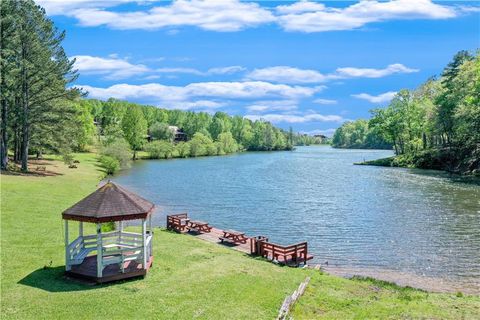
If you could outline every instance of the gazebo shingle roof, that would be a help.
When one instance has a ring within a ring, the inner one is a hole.
[[[153,211],[154,204],[139,196],[110,181],[62,213],[63,219],[98,223],[127,220],[144,219]]]

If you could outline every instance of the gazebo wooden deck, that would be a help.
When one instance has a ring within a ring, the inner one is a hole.
[[[154,208],[154,204],[127,190],[111,182],[109,182],[73,206],[63,212],[62,216],[65,222],[65,256],[66,274],[73,277],[82,278],[100,283],[141,276],[145,276],[153,261],[152,248],[152,241],[153,235],[151,219]],[[142,233],[125,232],[123,223],[128,220],[141,220]],[[69,243],[69,221],[78,221],[78,237]],[[84,222],[96,224],[96,234],[84,236],[83,227]],[[114,222],[118,225],[117,230],[110,232],[102,232],[102,223]]]

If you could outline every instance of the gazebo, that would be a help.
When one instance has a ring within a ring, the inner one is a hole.
[[[100,283],[141,276],[145,276],[153,261],[152,250],[152,239],[153,235],[151,219],[154,208],[154,204],[110,181],[88,196],[63,212],[62,216],[65,226],[65,259],[66,275],[94,281]],[[124,221],[141,220],[141,233],[124,232]],[[70,243],[69,239],[70,230],[69,221],[78,221],[78,237]],[[96,234],[84,235],[84,222],[95,224]],[[102,224],[115,222],[115,230],[108,232],[102,232]]]

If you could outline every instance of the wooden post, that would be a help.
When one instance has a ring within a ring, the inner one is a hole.
[[[102,239],[101,228],[101,223],[97,223],[96,227],[97,229],[97,277],[100,278],[102,277],[103,265]]]
[[[149,247],[149,253],[147,259],[150,260],[150,256],[152,255],[153,239],[152,219],[152,213],[151,215],[150,213],[148,222],[149,226],[149,234],[150,238]]]
[[[123,221],[119,221],[119,230],[118,243],[121,244],[122,244],[122,239],[123,225]],[[125,271],[125,267],[124,254],[122,251],[121,256],[121,261],[120,268],[122,273],[126,272]]]
[[[83,223],[81,220],[79,223],[79,237],[83,237]]]
[[[124,224],[123,226],[123,221],[119,221],[119,236],[118,240],[121,245],[122,241],[122,236],[123,228]]]
[[[147,270],[146,269],[147,261],[146,235],[146,231],[147,221],[146,219],[142,219],[142,238],[143,256],[143,269]]]
[[[65,230],[65,267],[66,271],[70,271],[71,270],[70,261],[69,242],[69,227],[68,220],[64,220]]]
[[[152,215],[150,214],[148,218],[148,229],[150,232],[151,235],[152,233]]]

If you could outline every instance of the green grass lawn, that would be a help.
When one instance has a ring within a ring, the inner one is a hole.
[[[474,319],[480,317],[480,296],[458,297],[454,294],[433,294],[411,289],[405,289],[386,283],[368,280],[348,280],[324,274],[314,270],[280,267],[271,263],[249,257],[239,252],[187,236],[156,229],[154,240],[154,265],[145,279],[121,282],[108,285],[88,286],[63,279],[64,256],[62,211],[94,190],[103,174],[97,169],[94,155],[80,154],[75,157],[80,161],[77,169],[68,169],[60,161],[48,162],[47,171],[56,171],[58,175],[46,177],[1,175],[1,319],[90,319],[94,318],[117,319],[125,318],[204,319],[274,319],[287,293],[291,293],[307,275],[312,278],[305,294],[292,312],[295,319],[329,318],[334,319],[390,318],[395,319],[427,318],[432,319]]]

